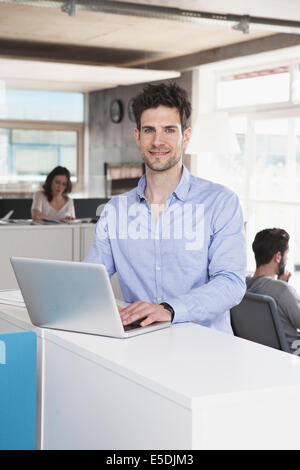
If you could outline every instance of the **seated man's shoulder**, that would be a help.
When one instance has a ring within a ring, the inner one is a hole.
[[[286,282],[281,280],[274,279],[268,276],[260,276],[255,278],[248,277],[246,280],[247,290],[251,291],[255,293],[257,287],[261,294],[270,295],[275,292],[277,296],[286,295],[292,295],[294,296],[298,294],[295,288]]]
[[[294,286],[293,286],[287,282],[280,280],[275,280],[275,281],[280,288],[283,292],[289,292],[294,295],[297,292]]]
[[[290,305],[289,302],[300,302],[300,297],[298,291],[291,285],[287,282],[280,280],[276,280],[277,286],[277,297],[281,303],[281,305],[286,305],[286,306]]]
[[[293,289],[293,287],[286,282],[281,280],[275,279],[270,279],[270,281],[277,290],[278,288],[278,291],[287,291]]]

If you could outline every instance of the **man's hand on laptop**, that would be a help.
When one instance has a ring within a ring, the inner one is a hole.
[[[123,325],[125,326],[130,324],[134,322],[141,321],[140,324],[143,327],[147,326],[155,322],[171,321],[171,313],[165,309],[163,305],[157,304],[152,304],[147,302],[141,301],[136,301],[129,306],[125,308],[118,307]]]

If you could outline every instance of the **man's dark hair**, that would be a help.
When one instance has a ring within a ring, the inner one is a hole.
[[[63,175],[67,177],[67,186],[63,193],[65,195],[73,190],[72,189],[72,184],[70,178],[71,176],[69,171],[66,167],[58,166],[57,166],[49,173],[43,186],[43,191],[47,198],[49,202],[51,202],[53,195],[52,197],[51,185],[53,180],[55,176],[59,175]]]
[[[275,253],[280,252],[282,256],[288,247],[289,241],[289,234],[285,230],[278,228],[273,228],[271,229],[266,229],[261,231],[256,234],[252,247],[255,256],[257,267],[264,265],[270,262]]]
[[[168,84],[163,83],[161,84],[148,84],[135,98],[134,96],[132,107],[136,122],[136,125],[139,130],[141,129],[141,116],[144,111],[151,108],[156,108],[160,106],[164,106],[177,109],[180,115],[181,124],[183,132],[189,125],[188,123],[191,113],[191,105],[186,91],[175,83],[172,82]]]

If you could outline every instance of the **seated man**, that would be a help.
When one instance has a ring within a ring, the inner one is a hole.
[[[250,292],[271,296],[276,301],[283,328],[285,332],[292,354],[300,355],[300,337],[297,333],[297,329],[300,328],[300,297],[295,289],[287,283],[291,275],[286,269],[287,257],[289,249],[289,235],[285,230],[277,228],[272,229],[266,229],[256,234],[252,247],[255,255],[256,263],[257,268],[253,276],[246,279],[247,289]]]
[[[85,261],[104,264],[110,276],[117,273],[124,300],[131,305],[119,310],[123,325],[128,325],[138,320],[143,328],[157,321],[171,321],[175,323],[194,322],[232,335],[229,310],[240,302],[245,292],[245,244],[242,213],[238,197],[230,189],[190,174],[183,164],[183,155],[191,135],[189,124],[191,105],[186,91],[174,82],[155,84],[149,84],[134,98],[133,106],[136,122],[134,136],[145,164],[145,175],[140,179],[137,188],[112,198],[105,207],[95,229],[95,239]]]

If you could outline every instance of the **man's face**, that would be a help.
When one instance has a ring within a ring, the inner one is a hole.
[[[160,106],[156,108],[151,108],[144,111],[141,116],[141,130],[135,129],[134,133],[137,143],[141,150],[144,161],[147,167],[154,171],[165,171],[180,163],[181,166],[183,152],[189,140],[191,132],[190,127],[182,133],[180,117],[178,110],[173,107]]]
[[[284,272],[286,267],[288,256],[289,248],[287,248],[280,260],[278,264],[278,275],[281,276]]]

